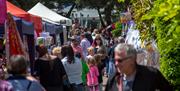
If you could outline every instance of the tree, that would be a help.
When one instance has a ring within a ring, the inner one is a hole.
[[[77,3],[78,1],[78,5],[82,6],[80,7],[92,8],[97,10],[99,15],[100,20],[103,27],[105,27],[104,20],[103,22],[102,16],[100,10],[102,7],[103,9],[106,4],[108,0],[78,0]]]
[[[73,9],[74,9],[77,4],[77,0],[54,0],[54,2],[58,3],[58,6],[61,6],[65,4],[71,4],[72,5],[70,9],[66,15],[65,16],[69,18],[70,18],[71,13]],[[48,1],[50,0],[46,0]],[[52,1],[53,0],[51,0],[51,1]],[[56,8],[57,8],[57,7],[56,6]]]
[[[132,0],[131,3],[132,3],[132,7],[131,8],[133,12],[134,18],[140,30],[142,35],[140,36],[147,40],[151,39],[155,39],[157,42],[158,48],[160,52],[161,57],[160,60],[160,69],[163,74],[175,87],[176,90],[179,91],[180,87],[180,41],[180,17],[180,4],[179,0],[153,0],[153,3],[152,0]],[[152,28],[153,25],[154,28]]]
[[[152,0],[135,0],[131,0],[130,10],[133,16],[133,18],[137,25],[137,28],[140,30],[141,34],[141,40],[145,41],[144,40],[148,41],[155,38],[156,36],[154,31],[152,31],[153,24],[151,23],[154,22],[150,20],[148,21],[143,21],[142,22],[141,17],[152,9],[153,5],[153,4]],[[154,1],[156,0],[153,0]]]
[[[38,2],[40,1],[38,0],[7,0],[10,2],[16,5],[24,10],[28,11],[30,9]]]
[[[101,22],[101,23],[105,28],[105,25],[100,12],[99,13],[100,10],[99,9],[103,8],[104,10],[104,12],[103,12],[105,15],[105,20],[107,24],[108,25],[112,24],[112,14],[111,13],[114,8],[114,6],[120,7],[119,3],[120,4],[117,0],[78,0],[78,4],[80,4],[82,6],[92,8],[97,9],[97,11],[98,11]],[[130,0],[125,1],[127,2]]]
[[[157,39],[158,47],[160,51],[161,57],[161,70],[167,79],[179,90],[180,88],[180,66],[180,27],[180,4],[179,0],[157,0],[156,2],[155,0],[153,7],[150,12],[149,12],[142,17],[142,20],[146,21],[151,20],[153,20],[152,24],[153,22],[154,24],[156,29],[155,33],[157,34]]]

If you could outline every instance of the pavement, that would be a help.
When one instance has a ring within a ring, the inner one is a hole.
[[[103,85],[102,83],[103,87],[103,90],[101,91],[105,91],[105,87],[107,83],[108,77],[103,76]]]

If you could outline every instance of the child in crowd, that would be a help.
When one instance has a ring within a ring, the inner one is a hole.
[[[85,58],[88,58],[94,56],[94,47],[90,46],[92,47],[90,47],[86,50],[88,50],[88,56]]]
[[[93,57],[89,57],[87,60],[87,62],[89,69],[89,73],[87,75],[87,84],[89,88],[89,91],[99,91],[99,84],[98,80],[99,72],[97,67],[95,63],[95,59]]]
[[[99,74],[98,78],[99,86],[99,91],[103,91],[102,90],[103,76],[103,70],[105,66],[105,64],[106,63],[102,62],[102,54],[96,54],[95,53],[94,58],[96,62],[95,62],[98,68]]]

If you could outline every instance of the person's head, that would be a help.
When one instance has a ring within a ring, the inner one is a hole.
[[[99,33],[98,29],[94,29],[94,31],[92,31],[96,34],[100,34]]]
[[[118,40],[119,43],[125,43],[125,39],[123,37],[119,37]]]
[[[100,34],[98,34],[95,36],[94,45],[97,46],[102,46],[103,44],[102,39]]]
[[[62,45],[61,52],[62,58],[67,57],[69,63],[74,63],[74,52],[72,47],[70,46],[72,45],[64,45],[63,47]]]
[[[79,43],[76,37],[74,36],[72,36],[71,39],[71,44],[74,46],[78,46],[79,44]]]
[[[87,49],[88,50],[88,54],[92,56],[94,55],[94,48],[92,46]]]
[[[85,38],[85,34],[83,32],[80,37],[81,39],[81,40]]]
[[[133,46],[128,44],[122,43],[123,44],[118,44],[115,48],[115,62],[116,68],[118,72],[118,73],[122,73],[127,75],[131,75],[132,72],[136,70],[136,58],[137,54],[136,50]]]
[[[146,50],[151,53],[154,52],[154,49],[152,45],[152,42],[150,42],[146,44]]]
[[[43,57],[44,55],[48,54],[48,50],[44,45],[40,45],[36,47],[36,49],[39,55],[39,57]]]
[[[88,56],[87,61],[88,66],[92,66],[96,64],[95,61],[94,57],[89,57]]]
[[[97,53],[102,55],[103,57],[107,56],[106,46],[105,48],[105,46],[101,46],[97,49]]]
[[[82,27],[80,30],[81,33],[85,33],[84,29]]]
[[[97,65],[101,63],[102,57],[102,55],[100,54],[95,54],[94,57],[95,61]]]
[[[28,73],[27,72],[28,65],[28,61],[26,59],[23,55],[15,55],[11,56],[9,61],[7,65],[8,74],[9,73],[15,75],[20,75]]]
[[[125,43],[125,39],[122,37],[118,37],[114,38],[114,44]]]
[[[61,47],[54,47],[52,51],[52,54],[60,58],[61,56]]]
[[[75,35],[80,36],[81,31],[79,29],[75,29],[74,34]]]
[[[76,25],[74,24],[72,24],[72,30],[75,30],[76,29]]]

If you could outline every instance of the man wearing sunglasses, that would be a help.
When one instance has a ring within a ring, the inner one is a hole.
[[[109,78],[105,91],[173,91],[173,90],[169,83],[157,69],[150,67],[142,66],[137,64],[136,61],[137,53],[134,47],[131,45],[123,43],[124,44],[118,44],[115,49],[115,58],[116,74],[111,78]]]

